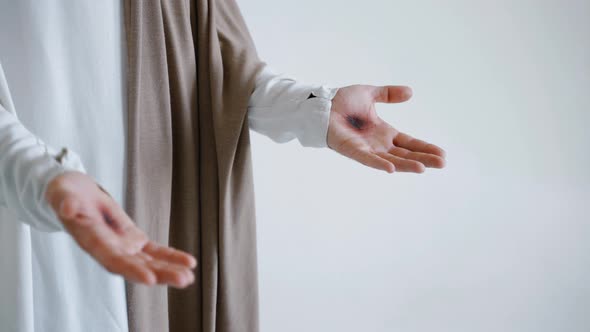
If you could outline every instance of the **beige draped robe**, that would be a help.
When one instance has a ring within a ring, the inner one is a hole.
[[[125,0],[128,64],[128,136],[127,209],[132,218],[153,240],[193,253],[198,261],[195,283],[189,289],[175,290],[163,287],[151,288],[134,284],[127,284],[128,307],[130,332],[196,331],[201,332],[258,331],[258,299],[255,218],[251,159],[247,113],[247,102],[254,89],[255,79],[265,64],[258,57],[254,44],[235,0]]]

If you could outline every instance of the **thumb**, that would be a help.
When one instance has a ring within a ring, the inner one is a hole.
[[[410,87],[406,86],[384,85],[386,86],[373,86],[373,94],[375,102],[388,103],[399,103],[404,102],[410,99],[412,95],[412,90]]]

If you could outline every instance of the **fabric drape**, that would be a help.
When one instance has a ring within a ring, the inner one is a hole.
[[[125,0],[125,21],[127,42],[128,92],[127,186],[126,207],[129,214],[151,239],[193,253],[198,260],[195,283],[187,289],[177,290],[160,287],[152,288],[127,283],[127,296],[130,332],[196,331],[207,332],[258,331],[258,304],[256,238],[252,170],[247,113],[247,102],[254,89],[255,79],[264,66],[257,53],[251,36],[235,0],[204,0],[192,1],[170,0]]]

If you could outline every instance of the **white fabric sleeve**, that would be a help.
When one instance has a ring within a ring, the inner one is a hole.
[[[70,150],[64,148],[59,151],[47,145],[43,141],[27,130],[17,117],[4,74],[0,62],[0,207],[5,208],[13,214],[20,220],[39,230],[50,232],[64,230],[63,224],[59,220],[44,196],[45,192],[50,181],[56,176],[68,170],[86,172],[78,156]]]
[[[329,86],[325,84],[307,84],[297,81],[294,77],[281,73],[276,73],[267,63],[256,80],[255,89],[249,100],[248,115],[249,125],[251,129],[268,137],[276,142],[283,143],[297,138],[302,146],[311,147],[327,147],[327,134],[332,100],[339,88]]]

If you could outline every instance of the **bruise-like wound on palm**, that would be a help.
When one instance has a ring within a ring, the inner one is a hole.
[[[109,225],[115,232],[120,233],[121,229],[120,230],[120,225],[116,222],[115,221],[108,212],[102,212],[103,218],[107,225]]]
[[[365,124],[365,120],[353,115],[347,115],[346,118],[347,122],[354,128],[358,130],[362,130]]]

